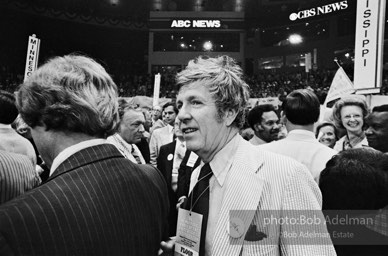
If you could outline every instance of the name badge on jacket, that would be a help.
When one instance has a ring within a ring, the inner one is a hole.
[[[183,255],[192,256],[199,256],[201,234],[202,220],[203,216],[200,214],[180,208],[179,209],[178,214],[177,229],[175,247],[175,251],[174,255],[178,255],[179,256]]]
[[[186,165],[189,167],[193,167],[198,158],[198,154],[197,156],[194,152],[191,152],[188,160]]]

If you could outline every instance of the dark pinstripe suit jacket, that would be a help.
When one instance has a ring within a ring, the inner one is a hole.
[[[163,178],[155,168],[145,165],[137,165],[124,158],[114,146],[109,144],[105,144],[87,148],[78,152],[70,157],[60,165],[47,182],[16,199],[8,202],[0,207],[0,254],[11,251],[23,255],[143,255],[148,256],[157,254],[160,242],[166,234],[166,224],[168,209],[167,189]]]
[[[168,221],[169,223],[169,235],[174,236],[176,232],[177,216],[177,211],[175,206],[177,202],[176,192],[174,192],[171,185],[173,164],[174,158],[168,160],[168,157],[171,153],[173,157],[174,156],[176,145],[175,139],[173,142],[161,146],[159,154],[157,160],[157,167],[162,174],[167,184],[168,194],[170,205]]]

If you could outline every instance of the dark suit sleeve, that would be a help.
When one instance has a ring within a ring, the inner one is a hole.
[[[151,181],[155,184],[155,188],[159,190],[159,198],[155,198],[155,203],[161,203],[161,207],[163,208],[163,214],[162,218],[164,223],[163,224],[163,229],[162,240],[165,241],[169,240],[169,228],[168,217],[170,205],[169,204],[167,185],[163,177],[159,171],[154,166],[150,165],[138,165],[151,179]]]
[[[166,167],[165,169],[165,166],[164,161],[166,158],[166,154],[167,150],[166,149],[166,145],[163,145],[160,149],[159,156],[158,154],[157,161],[157,168],[160,172],[167,183]]]
[[[15,255],[14,251],[11,248],[2,234],[0,234],[0,255],[5,256],[11,256]]]

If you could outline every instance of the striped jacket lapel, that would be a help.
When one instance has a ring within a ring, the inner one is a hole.
[[[213,241],[212,256],[234,255],[238,255],[241,250],[245,235],[252,221],[260,200],[264,183],[259,177],[257,173],[263,165],[263,161],[253,146],[241,138],[230,172],[230,175],[225,184],[227,188],[222,204]],[[242,236],[238,238],[233,238],[228,234],[229,218],[231,214],[233,218],[237,218],[243,221],[245,230]]]
[[[89,147],[79,151],[72,155],[62,163],[58,167],[46,182],[52,180],[54,178],[72,170],[91,163],[93,162],[100,161],[110,158],[123,157],[114,145],[106,143],[108,144],[105,144]]]

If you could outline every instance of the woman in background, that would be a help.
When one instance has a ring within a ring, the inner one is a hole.
[[[364,146],[369,146],[364,132],[364,119],[368,112],[368,107],[365,100],[355,95],[352,95],[342,98],[336,102],[333,108],[333,119],[335,124],[337,128],[341,128],[346,130],[346,134],[335,143],[334,149],[340,152],[341,151],[353,148],[360,148]]]
[[[333,148],[335,144],[338,139],[338,136],[337,129],[333,123],[329,122],[324,122],[320,124],[319,124],[316,129],[316,137],[320,143],[321,143],[331,148]]]

